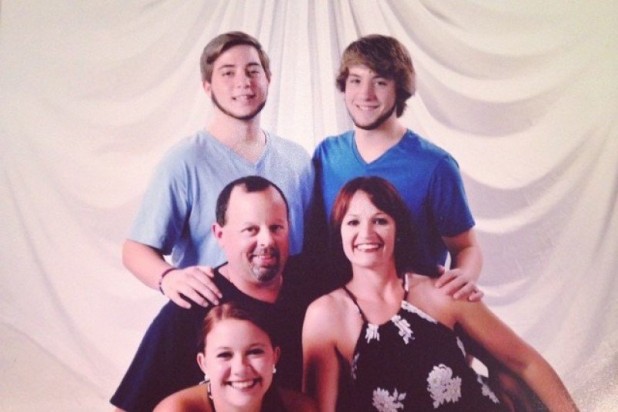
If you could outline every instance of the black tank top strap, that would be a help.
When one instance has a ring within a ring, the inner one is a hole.
[[[403,299],[404,301],[408,301],[409,289],[409,282],[408,273],[404,273],[402,279],[402,284],[404,291],[404,295]]]
[[[350,298],[354,304],[356,306],[359,313],[364,322],[368,323],[368,321],[362,310],[359,305],[355,296],[347,287],[343,286],[342,288],[347,294]]]

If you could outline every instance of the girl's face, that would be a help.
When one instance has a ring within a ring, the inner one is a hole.
[[[273,348],[270,338],[265,332],[249,321],[234,319],[225,319],[215,325],[206,338],[205,353],[198,353],[198,364],[210,379],[213,401],[225,410],[232,408],[254,408],[261,403],[263,398],[273,379],[273,370],[279,356],[279,348]]]
[[[343,218],[341,228],[341,236],[345,255],[350,261],[353,267],[375,268],[394,264],[394,249],[396,233],[396,226],[393,218],[375,206],[365,192],[359,191],[353,195],[347,211]]]

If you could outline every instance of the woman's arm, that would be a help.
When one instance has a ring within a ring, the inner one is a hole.
[[[336,346],[334,338],[334,332],[337,325],[332,321],[334,317],[332,311],[329,310],[327,302],[331,297],[325,296],[312,303],[308,308],[305,317],[302,334],[303,358],[303,391],[317,400],[318,408],[321,412],[328,412],[335,411],[337,401],[339,369]]]
[[[550,411],[577,411],[577,407],[557,373],[539,353],[523,340],[495,315],[482,302],[470,302],[454,301],[455,317],[457,321],[471,338],[479,343],[490,353],[527,383]]]

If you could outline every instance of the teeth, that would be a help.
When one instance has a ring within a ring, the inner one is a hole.
[[[253,386],[257,383],[257,380],[251,380],[247,381],[243,381],[229,382],[230,386],[236,389],[245,389],[249,388]]]
[[[380,245],[378,244],[358,244],[360,245],[356,245],[356,248],[361,251],[371,251],[376,250],[380,248]]]
[[[255,260],[256,259],[263,260],[273,260],[276,258],[272,255],[254,255]]]

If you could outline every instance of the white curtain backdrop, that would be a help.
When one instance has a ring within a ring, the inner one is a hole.
[[[126,369],[145,330],[165,299],[136,280],[120,263],[120,248],[155,165],[170,145],[204,125],[211,108],[201,88],[198,61],[203,46],[216,34],[240,29],[258,37],[272,59],[273,80],[263,118],[264,127],[301,144],[311,153],[318,141],[351,127],[341,98],[333,83],[342,48],[361,35],[380,33],[395,36],[408,47],[416,64],[418,89],[403,117],[405,124],[452,153],[461,166],[486,261],[480,282],[489,305],[552,363],[585,411],[618,409],[616,372],[618,355],[618,7],[616,1],[372,0],[235,0],[132,1],[3,0],[0,11],[0,410],[109,410],[108,400]]]

